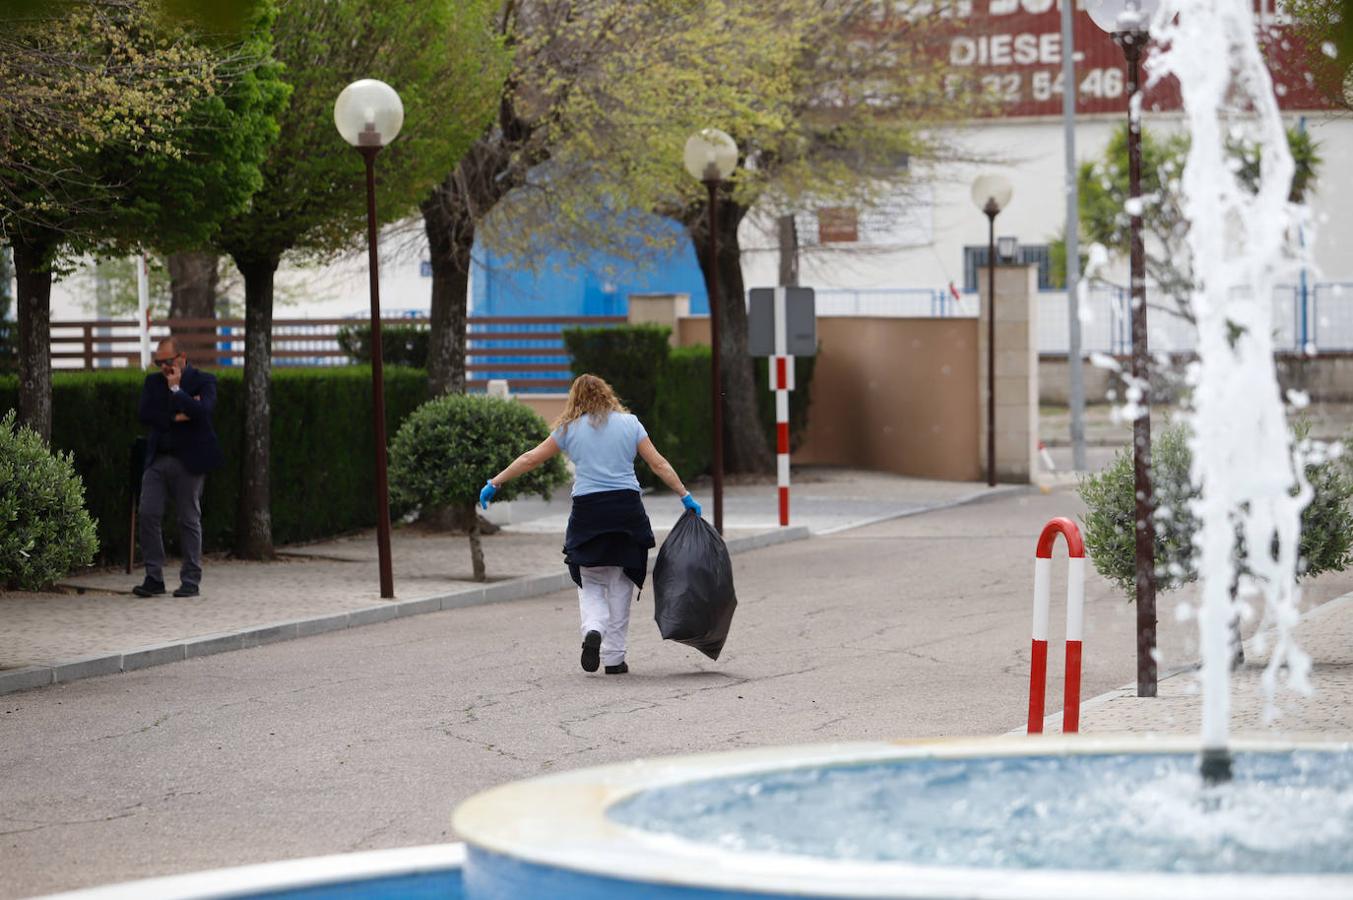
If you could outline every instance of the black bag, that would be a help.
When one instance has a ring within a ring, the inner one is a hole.
[[[655,619],[662,637],[694,647],[712,659],[717,659],[724,645],[737,603],[729,554],[722,538],[708,522],[688,510],[678,521],[662,544],[653,571]]]

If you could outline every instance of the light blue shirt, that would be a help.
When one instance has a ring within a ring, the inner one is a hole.
[[[603,425],[597,426],[585,415],[552,432],[552,436],[575,466],[575,478],[572,490],[572,496],[612,490],[641,490],[635,473],[634,462],[639,443],[649,435],[634,414],[611,412]]]

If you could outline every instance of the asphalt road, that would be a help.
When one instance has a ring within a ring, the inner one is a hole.
[[[1047,518],[1081,512],[1074,493],[1031,491],[743,554],[734,559],[740,604],[728,646],[719,662],[658,639],[646,590],[633,616],[629,676],[586,676],[579,670],[575,593],[434,614],[0,698],[0,896],[9,897],[249,862],[452,840],[449,815],[458,802],[491,785],[543,773],[640,757],[774,744],[877,738],[996,734],[1022,724],[1026,703],[1033,548]],[[1088,698],[1134,680],[1135,609],[1091,571],[1087,588],[1084,696]],[[1160,608],[1163,665],[1192,660],[1192,626],[1176,625],[1169,602]],[[1060,633],[1064,567],[1056,565],[1053,637]],[[1347,576],[1323,589],[1326,597],[1349,589]]]

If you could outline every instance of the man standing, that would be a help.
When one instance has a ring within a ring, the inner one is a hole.
[[[145,581],[132,589],[137,596],[162,595],[166,589],[163,576],[164,552],[161,527],[166,500],[172,497],[179,523],[182,551],[181,586],[172,593],[176,597],[195,597],[200,591],[202,542],[201,499],[206,473],[221,466],[224,460],[210,420],[216,401],[216,377],[190,367],[172,337],[160,342],[153,360],[159,371],[146,376],[140,399],[139,419],[150,428],[139,504],[139,535],[146,572]]]

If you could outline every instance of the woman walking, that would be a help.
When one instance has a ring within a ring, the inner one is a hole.
[[[579,590],[582,643],[581,668],[594,673],[604,662],[606,674],[623,674],[629,671],[625,656],[630,609],[634,588],[642,589],[646,577],[648,550],[656,546],[633,466],[636,452],[687,507],[701,516],[701,507],[687,491],[669,462],[660,454],[637,417],[627,411],[605,379],[584,373],[573,381],[564,410],[554,424],[552,434],[486,483],[479,497],[484,509],[503,484],[538,467],[562,450],[575,465],[571,512],[564,544],[565,561]]]

